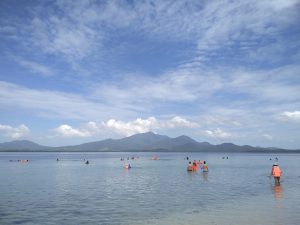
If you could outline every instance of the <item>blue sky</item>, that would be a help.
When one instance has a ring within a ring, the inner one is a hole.
[[[22,139],[28,139],[41,144],[53,146],[76,144],[108,138],[119,138],[142,132],[151,131],[173,137],[184,134],[200,141],[208,141],[215,144],[226,142],[269,147],[300,148],[300,0],[283,0],[239,1],[231,0],[209,1],[63,1],[25,1],[1,0],[0,8],[0,142]]]

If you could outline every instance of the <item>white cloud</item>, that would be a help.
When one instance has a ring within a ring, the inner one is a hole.
[[[153,117],[149,117],[148,119],[144,119],[138,118],[134,121],[124,122],[120,120],[110,119],[108,121],[99,123],[92,121],[88,122],[84,124],[79,128],[74,128],[69,125],[65,124],[61,125],[53,130],[58,135],[64,137],[87,137],[96,136],[107,132],[110,133],[115,133],[119,135],[123,135],[128,136],[138,133],[142,133],[150,131],[158,127],[157,120]]]
[[[300,100],[300,96],[299,71],[300,67],[297,65],[290,65],[288,66],[281,66],[273,69],[263,70],[249,70],[245,69],[229,70],[227,71],[229,75],[227,80],[224,83],[223,90],[227,89],[236,94],[247,94],[247,99],[255,97],[256,102],[260,101],[267,100],[268,104],[275,103],[278,105],[278,103],[287,102],[294,102]]]
[[[250,52],[251,49],[260,49],[261,46],[267,46],[269,43],[262,43],[260,41],[262,37],[266,40],[271,40],[270,43],[274,43],[281,45],[286,44],[278,39],[274,40],[274,37],[283,29],[297,20],[297,7],[298,1],[285,1],[289,4],[281,4],[282,1],[272,1],[264,0],[255,2],[251,1],[213,1],[205,5],[201,15],[204,20],[198,24],[201,30],[205,30],[198,42],[198,47],[202,56],[215,57],[218,55],[222,55],[223,52],[218,52],[219,49],[229,49],[233,47],[241,51]]]
[[[99,133],[101,131],[101,127],[99,127],[97,123],[93,121],[91,121],[87,122],[85,125],[84,123],[84,127],[83,129],[87,130],[89,133],[94,134]]]
[[[210,137],[214,138],[223,139],[227,139],[233,137],[234,135],[230,133],[226,132],[219,128],[215,128],[217,129],[207,130],[206,129],[205,134]]]
[[[51,69],[46,66],[42,65],[42,64],[30,61],[21,59],[16,59],[17,63],[18,63],[24,67],[35,73],[40,75],[46,77],[53,75],[53,73],[52,69]]]
[[[210,69],[205,67],[199,68],[193,68],[185,67],[172,70],[166,72],[157,77],[147,77],[136,74],[127,75],[115,81],[105,81],[100,84],[93,84],[91,91],[93,98],[97,99],[101,99],[106,102],[115,102],[119,104],[127,104],[127,107],[131,105],[138,106],[144,109],[149,110],[162,104],[171,103],[197,103],[209,105],[221,99],[220,105],[233,96],[241,96],[230,99],[230,104],[240,101],[246,105],[250,103],[265,101],[270,105],[274,103],[277,105],[291,102],[300,101],[300,87],[298,77],[299,66],[294,65],[280,67],[270,70],[260,70],[234,69],[226,67],[222,67]],[[211,101],[202,101],[207,99]]]
[[[132,115],[132,111],[118,106],[117,105],[113,106],[101,103],[96,100],[92,100],[79,94],[68,93],[66,92],[32,89],[6,82],[0,81],[0,107],[12,107],[16,109],[29,109],[34,114],[38,116],[54,118],[79,119],[79,120],[96,119],[103,119],[122,114],[124,116]]]
[[[141,77],[136,74],[124,76],[124,78],[117,81],[104,82],[94,86],[93,94],[95,98],[107,99],[108,102],[146,103],[150,107],[149,101],[154,104],[162,102],[192,102],[201,99],[210,97],[213,93],[223,87],[221,76],[209,72],[202,69],[179,69],[177,70],[169,71],[164,73],[158,77]]]
[[[139,118],[133,121],[127,122],[125,122],[118,120],[111,119],[104,123],[103,124],[106,128],[111,129],[116,132],[124,135],[129,136],[138,133],[142,133],[150,131],[157,128],[158,126],[158,124],[156,118],[152,117],[147,118],[149,119],[143,119]]]
[[[121,134],[126,134],[124,135],[129,136],[138,133],[142,133],[150,131],[156,131],[165,129],[186,128],[191,128],[191,129],[199,127],[198,123],[190,121],[182,117],[176,116],[172,118],[167,120],[158,120],[154,117],[150,117],[146,119],[143,119],[139,118],[133,121],[125,122],[112,119],[108,120],[107,122],[102,124],[106,127],[106,128],[111,129]]]
[[[184,118],[179,116],[176,116],[174,117],[170,120],[165,122],[165,126],[171,128],[187,127],[188,128],[195,128],[199,127],[199,124],[195,122],[190,121]]]
[[[154,1],[138,1],[131,4],[120,1],[95,2],[91,1],[76,2],[68,1],[55,1],[50,4],[41,3],[35,7],[31,7],[29,12],[32,16],[28,17],[28,27],[22,24],[16,25],[15,21],[8,22],[5,27],[11,27],[15,30],[21,30],[25,37],[24,45],[37,46],[39,51],[65,57],[69,61],[79,61],[89,56],[102,52],[103,44],[115,30],[127,28],[130,32],[140,33],[144,36],[170,41],[187,40],[198,45],[199,57],[214,54],[220,48],[233,46],[237,41],[240,49],[248,49],[254,46],[259,46],[258,38],[263,36],[272,37],[281,29],[294,21],[297,15],[297,9],[295,5],[299,2],[294,0],[278,1],[263,0],[255,2],[251,1],[236,1],[223,0],[219,1]]]
[[[73,128],[70,125],[64,124],[54,129],[54,132],[59,135],[65,137],[87,137],[91,136],[91,133],[85,130],[81,130]]]
[[[264,134],[261,136],[267,140],[273,140],[273,136],[268,134]]]
[[[275,10],[282,10],[287,8],[294,7],[299,3],[299,0],[272,0],[274,1],[269,1],[261,4],[269,3],[268,4]]]
[[[164,120],[158,120],[154,117],[150,117],[146,119],[137,118],[136,120],[128,121],[127,122],[120,120],[110,119],[105,122],[98,123],[93,121],[88,122],[84,124],[79,128],[74,128],[70,125],[64,124],[54,129],[55,134],[64,137],[88,137],[95,136],[107,133],[114,133],[119,135],[130,136],[134,134],[147,132],[152,131],[157,131],[167,129],[186,128],[193,129],[199,127],[198,123],[190,121],[182,117],[177,116],[170,119]]]
[[[220,125],[224,126],[225,125],[229,125],[239,127],[243,124],[242,123],[238,121],[236,117],[240,117],[245,114],[243,113],[245,112],[241,112],[241,110],[236,110],[222,109],[220,108],[216,111],[218,111],[218,114],[221,114],[222,110],[225,115],[224,116],[220,115],[213,115],[202,116],[203,123],[210,125]],[[230,111],[229,113],[227,112]]]
[[[0,133],[3,133],[4,136],[14,139],[19,139],[27,137],[30,135],[30,129],[26,126],[23,124],[22,124],[17,127],[13,127],[9,125],[4,125],[0,124]]]
[[[100,33],[90,27],[94,24],[85,24],[81,16],[74,18],[66,11],[64,16],[60,16],[50,10],[47,13],[43,8],[41,12],[37,10],[34,12],[35,16],[30,23],[26,28],[28,33],[28,40],[31,44],[45,53],[50,54],[57,56],[62,57],[67,61],[71,63],[74,63],[90,55],[98,44],[97,40],[100,40],[96,37],[100,35]],[[44,13],[48,14],[47,19],[43,17]]]
[[[300,122],[300,111],[295,111],[289,112],[291,111],[287,111],[282,113],[280,114],[282,115],[280,115],[282,119],[291,121]]]

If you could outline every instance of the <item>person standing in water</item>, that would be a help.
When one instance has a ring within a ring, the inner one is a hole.
[[[203,172],[208,172],[208,164],[207,166],[206,161],[204,161],[202,167]]]
[[[280,180],[282,172],[278,164],[276,163],[274,163],[272,167],[271,174],[272,177],[273,175],[275,182],[275,184],[280,184]]]
[[[187,170],[188,171],[192,172],[193,170],[193,166],[191,162],[191,160],[188,165]]]
[[[125,164],[125,169],[130,169],[131,167],[132,166],[128,163]]]
[[[197,164],[195,159],[193,162],[193,171],[197,171]]]

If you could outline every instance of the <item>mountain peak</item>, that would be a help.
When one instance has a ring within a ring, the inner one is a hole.
[[[184,135],[181,135],[175,138],[172,139],[183,141],[186,142],[196,142],[196,141],[188,136]]]
[[[149,131],[148,132],[140,133],[138,133],[131,136],[152,136],[159,135],[154,133],[155,132]]]
[[[6,145],[7,143],[7,145],[14,144],[34,144],[39,145],[31,141],[27,140],[12,140],[14,141],[4,142],[3,141],[2,145]]]
[[[9,150],[41,150],[47,148],[49,148],[48,147],[40,145],[28,140],[13,140],[15,141],[1,143],[0,145],[0,149]]]
[[[122,139],[133,139],[138,138],[147,139],[151,138],[149,139],[156,139],[169,138],[168,136],[157,134],[151,131],[143,133],[138,133],[128,137]]]

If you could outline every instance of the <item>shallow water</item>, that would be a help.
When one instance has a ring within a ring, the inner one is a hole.
[[[0,153],[0,224],[181,224],[230,225],[251,224],[279,225],[286,224],[293,225],[300,224],[300,163],[300,154],[281,154],[277,155],[265,154],[232,153],[228,154],[216,153],[156,153],[160,160],[150,160],[153,153]],[[200,172],[190,173],[186,171],[187,161],[183,158],[188,155],[192,159],[199,159],[208,161],[209,173]],[[280,166],[283,171],[281,186],[274,186],[274,180],[269,178],[271,166],[276,156],[278,157]],[[124,162],[120,162],[120,157],[126,157],[139,154],[139,159],[130,160],[132,168],[128,172],[124,168]],[[29,159],[29,163],[9,162],[17,159]],[[83,159],[88,159],[91,164],[85,165]],[[230,158],[222,159],[223,155]],[[61,159],[57,163],[56,158]]]

